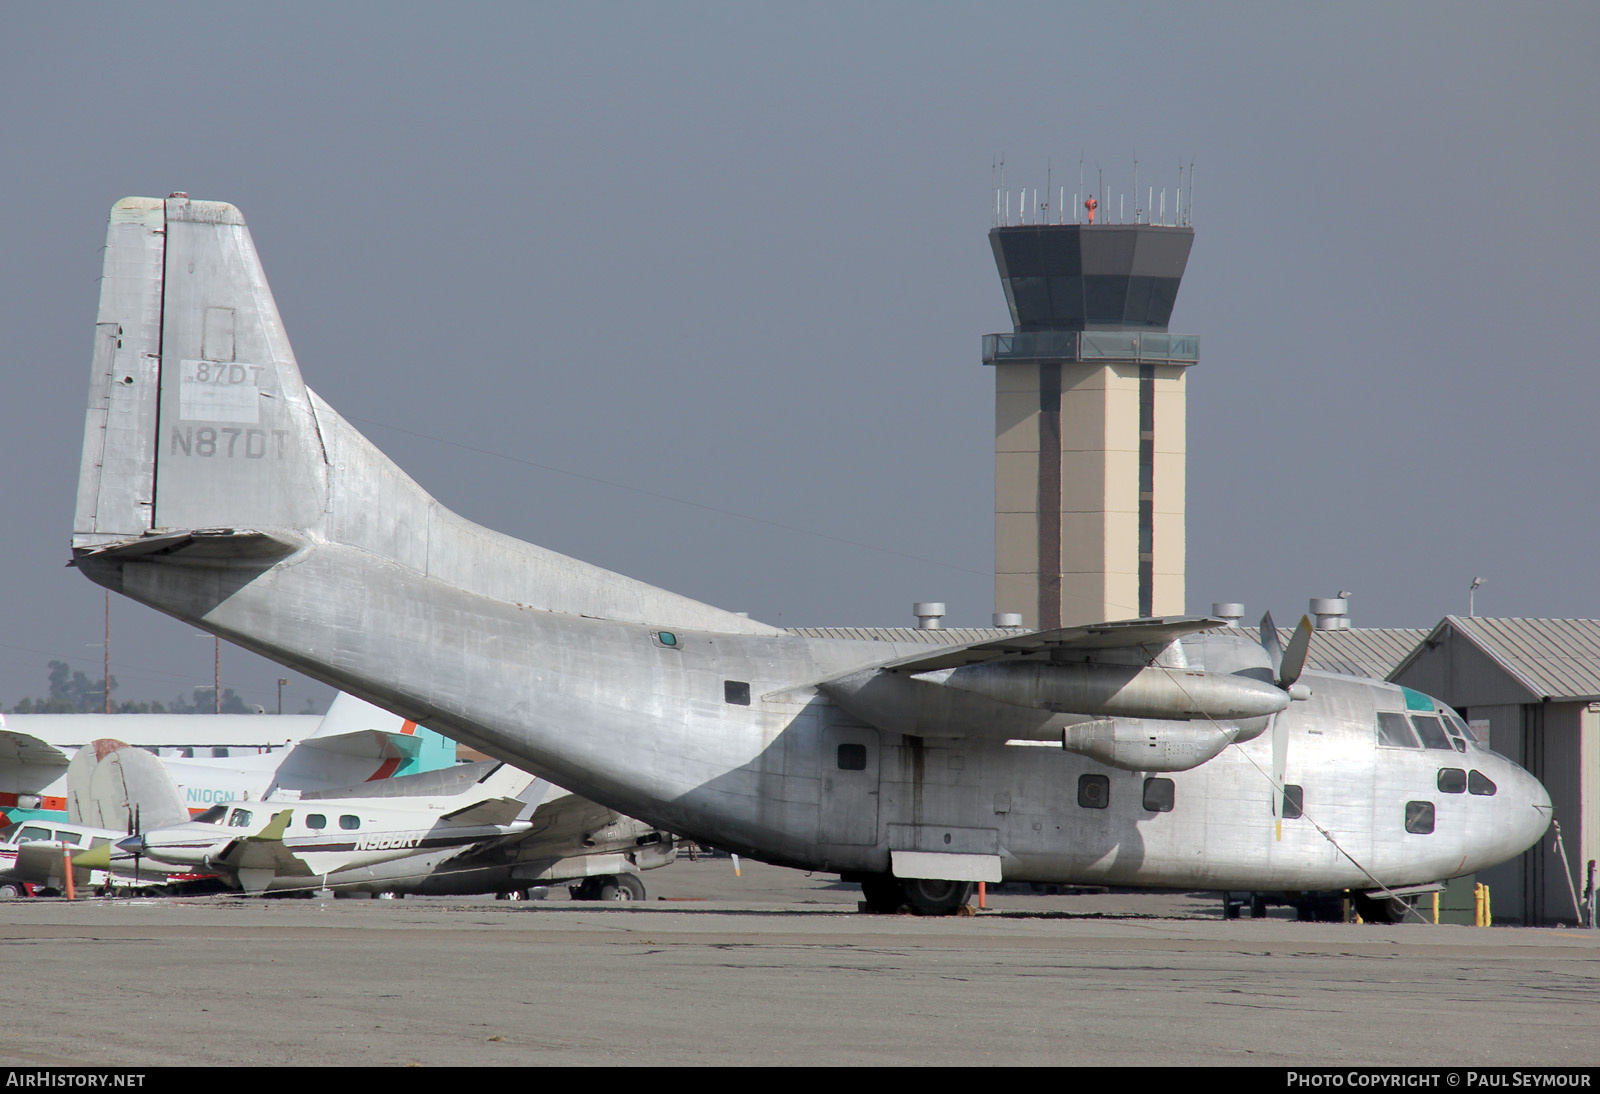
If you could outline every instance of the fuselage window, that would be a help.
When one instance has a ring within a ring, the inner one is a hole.
[[[360,818],[355,815],[341,815],[340,820],[340,828],[346,830],[356,830],[360,828]]]
[[[734,705],[750,706],[751,701],[750,687],[749,682],[725,680],[724,684],[725,702]]]
[[[1463,769],[1451,768],[1443,768],[1438,771],[1437,780],[1437,786],[1440,793],[1455,794],[1464,793],[1467,787],[1467,775]]]
[[[1471,794],[1481,796],[1492,796],[1496,793],[1497,787],[1488,777],[1474,769],[1468,773],[1467,788]]]
[[[861,771],[867,768],[867,755],[866,746],[859,744],[845,743],[839,745],[837,751],[837,765],[840,770]]]
[[[315,814],[310,814],[305,817],[305,824],[308,829],[319,830],[326,828],[327,821],[325,815]]]
[[[19,844],[34,841],[49,841],[53,838],[51,831],[45,828],[33,826],[26,826],[17,834],[15,842]]]
[[[1145,809],[1154,812],[1164,812],[1173,810],[1175,798],[1175,785],[1172,779],[1158,777],[1151,777],[1144,780],[1143,803]]]
[[[1085,774],[1080,776],[1078,783],[1078,805],[1083,808],[1104,809],[1109,806],[1109,777],[1102,774]]]
[[[1292,784],[1285,784],[1283,788],[1282,807],[1281,815],[1283,819],[1299,819],[1303,814],[1303,787]]]
[[[218,746],[211,749],[212,758],[229,758],[230,754],[229,747]]]
[[[1452,746],[1443,729],[1439,717],[1431,715],[1412,715],[1411,720],[1415,729],[1425,748],[1445,750],[1450,750]]]
[[[1420,747],[1404,715],[1393,712],[1379,712],[1378,716],[1380,745],[1395,747],[1416,748]]]
[[[1406,806],[1405,819],[1406,832],[1414,834],[1430,834],[1434,831],[1435,821],[1435,807],[1431,801],[1409,801]]]
[[[242,809],[234,809],[229,819],[229,826],[234,827],[248,827],[252,822],[252,812]]]
[[[58,841],[75,845],[80,844],[83,838],[82,834],[78,833],[61,830],[57,830],[56,835]]]

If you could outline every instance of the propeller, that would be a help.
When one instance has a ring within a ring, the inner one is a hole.
[[[1309,615],[1302,616],[1286,648],[1281,646],[1276,627],[1269,610],[1263,617],[1260,624],[1261,643],[1271,664],[1275,684],[1289,694],[1292,699],[1302,700],[1310,697],[1310,689],[1297,682],[1304,669],[1314,628]],[[1271,724],[1273,805],[1277,839],[1281,840],[1282,824],[1282,804],[1288,745],[1288,727],[1279,713],[1273,715]]]

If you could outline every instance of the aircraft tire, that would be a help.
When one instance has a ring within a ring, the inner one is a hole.
[[[635,901],[643,901],[647,899],[646,889],[642,881],[637,875],[629,873],[618,875],[618,881],[629,893],[628,899]]]
[[[926,879],[909,879],[901,882],[907,903],[917,915],[946,916],[955,914],[967,904],[975,887],[975,883]]]
[[[605,902],[632,901],[632,893],[620,883],[618,878],[611,876],[607,876],[600,880],[596,890],[595,899]]]
[[[23,898],[26,894],[22,886],[17,883],[0,883],[0,900],[11,900]]]
[[[1398,924],[1405,920],[1409,912],[1409,905],[1400,898],[1388,898],[1361,893],[1351,893],[1351,901],[1356,911],[1364,922],[1378,924]]]
[[[904,909],[918,915],[933,916],[955,915],[969,901],[974,888],[974,883],[927,879],[898,879],[886,874],[861,879],[862,890],[868,912],[883,914],[894,914]]]
[[[901,882],[889,875],[874,875],[862,879],[860,883],[867,911],[876,914],[896,914],[905,903]]]

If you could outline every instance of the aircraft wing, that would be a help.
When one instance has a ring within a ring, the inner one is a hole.
[[[552,786],[548,795],[532,812],[531,827],[527,830],[475,845],[463,857],[488,861],[515,861],[557,860],[583,854],[605,853],[634,848],[641,834],[650,830],[647,826],[599,804]]]
[[[28,734],[5,728],[0,722],[0,767],[18,765],[62,768],[70,761],[66,754],[56,747]]]
[[[292,814],[292,810],[283,810],[275,815],[272,821],[258,833],[236,839],[211,860],[209,865],[234,872],[247,892],[259,892],[276,876],[305,877],[314,876],[311,868],[285,845],[283,838]]]
[[[1173,641],[1186,635],[1225,625],[1223,621],[1202,617],[1168,617],[1101,623],[1044,631],[1027,632],[1001,638],[938,648],[880,666],[882,670],[905,674],[913,674],[1007,659],[1018,659],[1055,650],[1097,650],[1123,648],[1146,648],[1153,654]]]
[[[515,798],[497,797],[480,800],[462,808],[443,814],[442,819],[456,824],[489,825],[506,825],[512,823],[526,807],[525,803]]]

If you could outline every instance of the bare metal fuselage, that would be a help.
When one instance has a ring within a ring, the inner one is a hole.
[[[1376,711],[1405,709],[1401,689],[1371,680],[1307,673],[1313,696],[1286,709],[1291,745],[1286,781],[1303,787],[1305,817],[1280,823],[1274,816],[1270,748],[1263,736],[1236,746],[1192,770],[1173,772],[1174,806],[1165,813],[1144,808],[1144,773],[1115,770],[1046,742],[984,736],[980,725],[960,737],[883,732],[844,710],[814,685],[915,652],[904,644],[674,631],[675,645],[663,646],[651,627],[528,609],[438,585],[332,545],[310,545],[274,566],[229,569],[228,596],[217,601],[205,566],[177,561],[130,563],[93,575],[121,592],[551,778],[574,791],[669,829],[775,862],[850,873],[887,873],[891,849],[1000,857],[1006,879],[1245,889],[1319,889],[1414,884],[1466,873],[1518,853],[1543,828],[1542,788],[1520,768],[1492,752],[1388,748],[1377,744]],[[1494,797],[1439,794],[1440,767],[1475,767],[1498,785]],[[1185,639],[1192,660],[1208,648],[1229,659],[1261,654],[1247,639],[1214,635]],[[1435,800],[1439,815],[1431,834],[1405,831],[1407,802]],[[1079,777],[1101,774],[1111,781],[1106,809],[1079,805]],[[861,745],[865,762],[857,769],[840,769],[839,745]],[[728,681],[749,684],[750,706],[726,702]],[[345,627],[307,620],[348,619]]]

